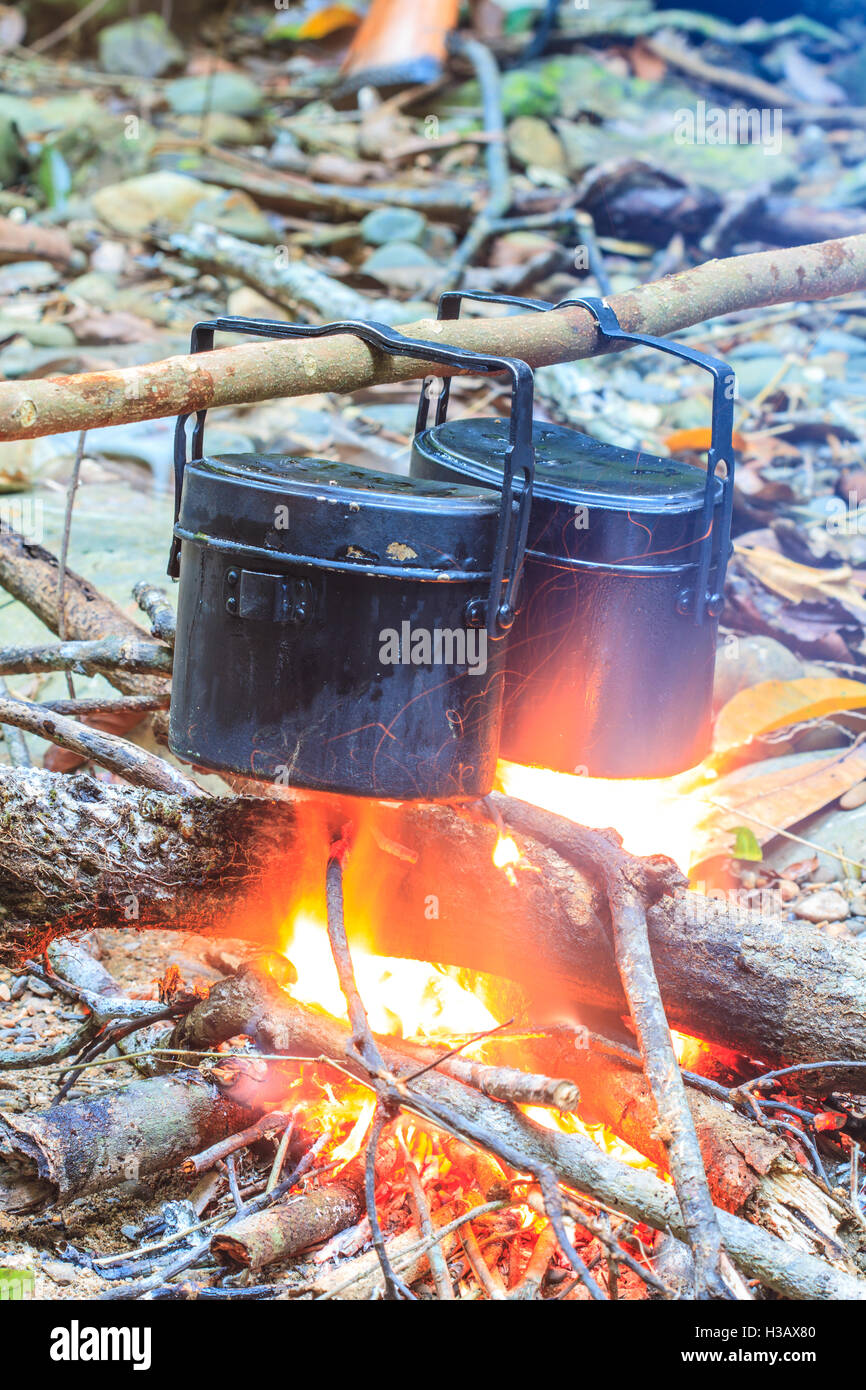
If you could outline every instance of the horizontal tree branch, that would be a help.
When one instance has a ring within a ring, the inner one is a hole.
[[[417,359],[387,357],[356,339],[250,343],[115,371],[0,383],[0,442],[175,415],[208,408],[325,391],[346,392],[379,383],[448,374],[450,369]],[[610,299],[625,329],[667,335],[720,314],[793,301],[827,298],[866,289],[866,234],[794,248],[756,253],[705,264]],[[473,350],[517,356],[536,366],[588,357],[600,351],[593,317],[584,309],[566,309],[545,314],[531,313],[505,319],[473,319],[445,325],[429,319],[401,326],[405,334]]]
[[[42,710],[39,706],[22,700],[0,697],[0,722],[26,730],[55,744],[96,762],[136,785],[192,799],[204,795],[200,788],[164,760],[113,734],[92,728],[64,715]]]
[[[172,654],[170,648],[146,639],[109,637],[101,640],[76,640],[36,647],[0,647],[0,675],[26,674],[73,670],[88,674],[104,670],[120,670],[130,673],[157,672],[170,675],[172,668]]]

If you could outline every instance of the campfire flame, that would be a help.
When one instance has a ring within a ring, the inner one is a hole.
[[[357,902],[349,926],[356,981],[374,1031],[380,1035],[419,1040],[443,1049],[462,1044],[466,1038],[496,1030],[508,1017],[505,1008],[478,997],[470,972],[451,970],[431,962],[379,955],[363,943],[375,940],[374,922],[377,912],[387,911],[378,877],[382,855],[394,855],[400,848],[382,835],[362,809],[359,814],[367,833],[357,839],[350,857],[364,887],[366,921],[360,920]],[[504,792],[592,827],[615,826],[628,849],[635,854],[666,853],[687,871],[702,806],[694,792],[702,780],[699,772],[662,780],[612,781],[563,774],[500,762],[497,781]],[[282,986],[299,1002],[345,1020],[348,1014],[329,945],[322,879],[328,840],[323,823],[311,830],[309,877],[301,882],[298,900],[284,926],[280,948],[293,965],[298,979]],[[327,1157],[340,1167],[361,1153],[375,1107],[369,1091],[346,1077],[324,1078],[311,1063],[302,1065],[298,1087],[318,1094],[315,1110],[333,1136]],[[544,1127],[587,1136],[607,1152],[637,1168],[655,1166],[605,1126],[537,1106],[527,1106],[524,1113]],[[521,872],[534,871],[512,836],[501,832],[492,851],[493,863],[513,885]],[[694,1069],[706,1045],[684,1034],[671,1033],[678,1059],[686,1069]],[[462,1056],[485,1060],[484,1038],[460,1049]],[[431,1140],[419,1129],[414,1137],[422,1153]],[[437,1160],[446,1172],[449,1160],[441,1153]]]
[[[501,761],[498,765],[498,784],[505,793],[593,828],[614,827],[622,837],[625,850],[640,856],[662,853],[673,859],[684,872],[688,872],[695,843],[698,822],[706,812],[706,806],[695,792],[703,780],[702,769],[695,769],[666,779],[604,779],[570,775]]]
[[[358,987],[374,1031],[385,1035],[448,1042],[453,1036],[482,1032],[496,1027],[499,1022],[476,996],[434,964],[377,955],[353,945],[353,961]],[[302,910],[293,917],[283,950],[297,970],[298,980],[287,989],[300,1003],[318,1006],[337,1018],[346,1019],[346,1009],[331,951],[324,919],[315,917],[309,910]]]

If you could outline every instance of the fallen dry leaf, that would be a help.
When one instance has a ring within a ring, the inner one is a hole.
[[[717,789],[708,788],[708,793],[725,807],[714,805],[698,828],[698,843],[694,857],[695,863],[721,855],[730,853],[736,828],[746,823],[760,845],[765,845],[780,830],[784,830],[818,812],[860,781],[866,771],[866,747],[857,746],[841,756],[837,754],[802,765],[756,774],[725,787],[723,778]]]
[[[788,681],[773,680],[764,682],[739,692],[722,707],[716,719],[713,742],[713,760],[775,730],[846,710],[866,707],[866,683],[834,677],[803,677]]]
[[[709,450],[711,442],[711,431],[709,427],[696,427],[689,429],[684,429],[671,433],[665,437],[665,443],[672,452],[691,450]],[[745,446],[745,437],[735,431],[732,437],[734,448],[741,451]]]
[[[833,599],[842,604],[858,622],[866,622],[866,602],[853,581],[855,577],[851,566],[844,565],[829,569],[807,566],[763,546],[749,547],[735,545],[735,551],[741,566],[767,588],[791,602],[808,603],[826,599]]]

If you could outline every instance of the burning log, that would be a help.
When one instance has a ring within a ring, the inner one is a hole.
[[[395,1078],[401,1103],[426,1115],[447,1110],[475,1141],[482,1130],[492,1151],[520,1152],[528,1168],[535,1164],[553,1170],[560,1182],[660,1230],[669,1229],[681,1239],[687,1234],[673,1189],[652,1174],[635,1170],[603,1153],[581,1136],[554,1133],[537,1125],[510,1106],[494,1100],[437,1071],[418,1072],[417,1062],[379,1037],[375,1043],[388,1073]],[[174,1031],[179,1047],[208,1049],[220,1033],[227,1038],[245,1030],[264,1052],[329,1059],[369,1084],[371,1072],[352,1045],[349,1029],[326,1014],[299,1006],[268,976],[249,969],[233,979],[217,983],[206,1000],[195,1006]],[[789,1298],[866,1299],[866,1283],[809,1255],[795,1252],[767,1232],[723,1211],[716,1211],[728,1255],[747,1277],[755,1278]]]
[[[21,1213],[59,1202],[66,1203],[79,1196],[175,1167],[190,1155],[248,1124],[250,1114],[195,1072],[137,1081],[124,1089],[52,1106],[46,1110],[19,1115],[0,1114],[0,1210]]]
[[[720,1209],[749,1218],[802,1252],[817,1255],[849,1273],[857,1269],[858,1237],[851,1229],[848,1210],[795,1161],[785,1140],[693,1085],[687,1085],[687,1092],[713,1200]],[[581,1089],[581,1118],[589,1123],[601,1123],[658,1166],[666,1167],[666,1155],[658,1137],[656,1104],[636,1056],[633,1065],[598,1047],[576,1048],[564,1040],[547,1039],[520,1041],[522,1060],[569,1074]],[[509,1044],[493,1036],[485,1047],[508,1056]]]
[[[336,799],[271,802],[258,799],[180,798],[161,793],[106,785],[83,775],[61,778],[33,769],[1,769],[0,779],[0,944],[13,949],[39,928],[61,933],[88,925],[117,926],[132,895],[139,925],[208,930],[215,919],[232,936],[256,935],[268,946],[281,940],[292,903],[323,876],[328,837],[358,810]],[[386,955],[441,961],[512,979],[531,994],[538,1018],[578,1016],[582,1006],[623,1014],[626,1006],[604,923],[604,897],[586,876],[545,845],[518,836],[525,867],[511,884],[491,863],[497,827],[447,806],[390,807],[370,804],[345,878],[348,921],[373,919],[370,947]],[[773,1064],[839,1057],[866,1061],[866,955],[860,943],[831,938],[804,924],[773,919],[687,891],[663,897],[648,913],[649,938],[668,1021],[697,1037]],[[364,845],[376,854],[376,894],[371,915],[369,861],[362,852]],[[835,1071],[832,1085],[847,1085],[844,1073]],[[846,1080],[857,1088],[863,1077],[855,1072]],[[571,823],[561,821],[564,841]]]

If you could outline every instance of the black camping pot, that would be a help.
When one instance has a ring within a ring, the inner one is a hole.
[[[612,446],[560,425],[536,423],[533,428],[536,470],[523,579],[523,598],[509,644],[501,751],[505,759],[567,772],[610,778],[668,776],[699,763],[709,744],[716,638],[730,544],[734,462],[732,439],[735,376],[727,364],[674,342],[625,332],[603,300],[570,299],[555,307],[580,304],[593,314],[603,337],[614,343],[649,345],[706,369],[713,377],[712,431],[706,472],[685,463]],[[422,393],[411,470],[414,477],[498,485],[508,431],[507,423],[497,419],[446,420],[449,384],[446,380],[438,400],[435,425],[427,428],[428,392]],[[439,317],[456,318],[462,298],[504,302],[542,311],[554,307],[544,301],[450,291],[440,299]]]
[[[496,491],[472,482],[400,478],[323,459],[264,454],[203,455],[204,411],[198,413],[188,462],[185,415],[178,419],[175,438],[176,520],[168,573],[180,580],[169,742],[175,755],[195,763],[292,786],[382,798],[457,798],[484,795],[491,787],[498,753],[506,647],[522,563],[532,489],[532,374],[526,363],[409,339],[381,324],[350,322],[313,326],[220,317],[193,330],[192,351],[212,348],[216,329],[284,339],[348,333],[389,354],[419,357],[478,372],[508,372],[512,389],[512,410]]]

